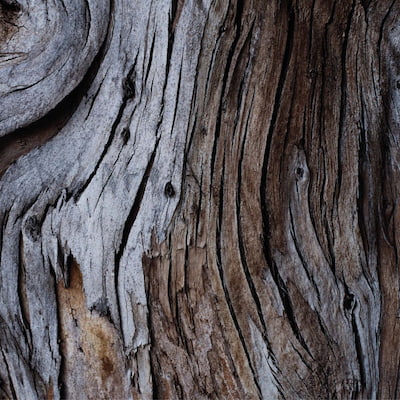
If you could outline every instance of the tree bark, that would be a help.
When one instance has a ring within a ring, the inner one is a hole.
[[[395,0],[297,1],[92,0],[78,1],[0,0],[0,398],[11,399],[317,399],[394,399],[400,397],[400,278],[398,261],[400,208],[399,132],[400,124],[400,2]]]

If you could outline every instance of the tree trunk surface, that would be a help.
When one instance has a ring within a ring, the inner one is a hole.
[[[303,0],[185,0],[77,0],[52,2],[40,0],[0,0],[0,399],[400,399],[400,205],[400,2],[396,0],[307,1]]]

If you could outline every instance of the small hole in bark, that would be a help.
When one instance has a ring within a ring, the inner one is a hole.
[[[304,176],[304,172],[303,168],[298,167],[296,170],[296,175],[300,178],[302,178]]]
[[[354,295],[349,293],[347,294],[346,294],[344,298],[343,305],[344,309],[349,311],[350,310],[353,308],[354,302]]]
[[[167,182],[167,184],[165,186],[164,192],[167,197],[174,197],[175,193],[176,193],[174,188],[171,182]]]
[[[396,83],[397,90],[398,89],[400,89],[400,81],[399,79]]]

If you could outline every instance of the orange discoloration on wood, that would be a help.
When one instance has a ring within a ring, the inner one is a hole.
[[[54,400],[54,388],[52,383],[50,383],[48,389],[46,397],[46,400]]]
[[[126,389],[124,385],[126,369],[121,341],[118,332],[108,319],[88,310],[86,304],[81,273],[77,264],[73,262],[69,272],[70,284],[66,288],[63,283],[59,281],[57,289],[59,307],[61,347],[63,360],[62,378],[64,393],[70,398],[76,398],[84,394],[87,399],[99,398],[103,399],[110,398],[126,398]]]

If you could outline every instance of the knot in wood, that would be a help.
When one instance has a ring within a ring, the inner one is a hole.
[[[297,178],[301,179],[302,177],[303,179],[304,173],[304,169],[300,167],[296,168],[296,174]]]
[[[168,197],[174,197],[176,193],[174,188],[171,182],[170,181],[166,183],[164,190],[164,194]]]
[[[346,294],[343,301],[343,308],[348,311],[349,311],[353,308],[354,304],[354,295],[350,293],[346,293]]]

